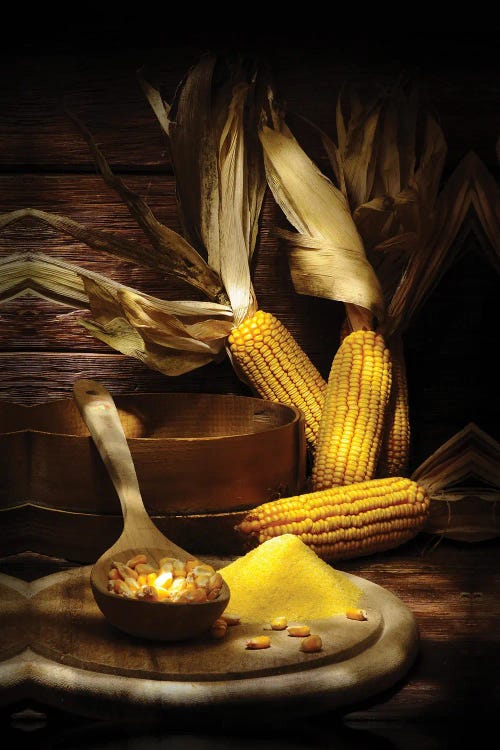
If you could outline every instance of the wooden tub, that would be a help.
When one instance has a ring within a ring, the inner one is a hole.
[[[245,550],[233,527],[248,509],[279,495],[292,495],[304,490],[306,453],[303,418],[297,409],[256,398],[231,395],[171,393],[161,394],[125,395],[115,399],[129,443],[146,507],[159,529],[180,545],[201,554],[237,554]],[[0,402],[0,556],[29,550],[81,562],[93,562],[120,534],[122,522],[119,502],[87,429],[72,398],[27,408]]]

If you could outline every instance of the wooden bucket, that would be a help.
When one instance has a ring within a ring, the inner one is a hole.
[[[303,419],[298,409],[256,398],[232,395],[170,393],[118,396],[115,400],[131,450],[146,508],[161,531],[178,544],[200,554],[238,554],[245,550],[234,528],[248,509],[277,496],[296,494],[304,490],[306,449]],[[118,499],[87,429],[72,398],[26,408],[0,402],[0,556],[29,550],[81,562],[92,562],[117,538],[123,525]]]

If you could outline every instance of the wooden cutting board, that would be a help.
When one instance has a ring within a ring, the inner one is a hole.
[[[19,659],[20,668],[31,675],[27,690],[30,698],[96,718],[120,718],[125,710],[130,719],[157,719],[173,712],[210,713],[211,717],[230,708],[232,717],[249,717],[257,707],[262,716],[273,716],[293,710],[295,714],[305,715],[356,702],[393,685],[407,671],[417,652],[418,636],[414,618],[403,602],[384,588],[346,573],[363,591],[361,606],[369,612],[367,622],[349,621],[343,615],[309,623],[312,631],[322,636],[324,647],[318,654],[304,654],[299,649],[301,639],[289,637],[286,632],[263,631],[263,623],[245,623],[229,628],[226,639],[214,641],[208,637],[180,644],[156,643],[134,639],[116,630],[106,622],[94,603],[88,581],[91,567],[83,567],[49,576],[31,584],[31,603],[30,650]],[[263,633],[270,635],[272,647],[258,652],[244,649],[248,638]]]

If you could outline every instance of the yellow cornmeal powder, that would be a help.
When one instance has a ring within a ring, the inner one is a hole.
[[[361,590],[344,576],[318,557],[299,537],[292,534],[285,534],[267,541],[219,571],[229,587],[231,593],[228,611],[239,615],[243,621],[266,622],[277,616],[285,616],[289,621],[321,619],[345,612],[347,608],[358,606]]]

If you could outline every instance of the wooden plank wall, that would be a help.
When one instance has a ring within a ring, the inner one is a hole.
[[[0,99],[0,213],[29,205],[61,213],[93,227],[113,230],[132,240],[142,235],[115,194],[104,185],[94,167],[86,147],[63,111],[69,108],[87,124],[114,169],[148,202],[159,219],[178,231],[174,181],[163,136],[136,80],[136,70],[145,65],[157,72],[167,94],[204,50],[256,52],[270,67],[309,153],[325,166],[319,145],[299,122],[302,115],[332,134],[336,97],[342,85],[352,83],[370,88],[390,85],[401,75],[416,75],[429,102],[441,121],[448,143],[445,178],[468,151],[474,149],[492,172],[499,175],[495,147],[500,128],[498,67],[493,36],[468,34],[443,36],[417,34],[397,42],[360,35],[333,41],[326,35],[261,38],[259,44],[243,33],[233,35],[230,49],[220,33],[180,34],[174,46],[163,31],[128,28],[124,18],[118,33],[112,24],[93,31],[88,20],[78,39],[37,40],[35,34],[2,50]],[[488,357],[498,338],[498,278],[492,275],[480,249],[485,240],[472,222],[459,238],[464,250],[460,260],[441,283],[407,337],[415,465],[469,421],[474,421],[500,440],[496,378]],[[27,406],[70,395],[72,382],[79,377],[98,377],[113,393],[181,391],[248,393],[225,360],[177,378],[168,378],[114,352],[88,335],[78,324],[80,313],[40,299],[22,298],[0,306],[0,398]],[[254,268],[255,288],[260,305],[283,320],[326,377],[336,346],[344,308],[339,304],[296,295],[290,281],[286,260],[273,229],[284,222],[271,197],[266,198]],[[192,290],[151,272],[106,256],[29,219],[0,232],[0,255],[32,250],[60,257],[158,296],[192,296]]]

